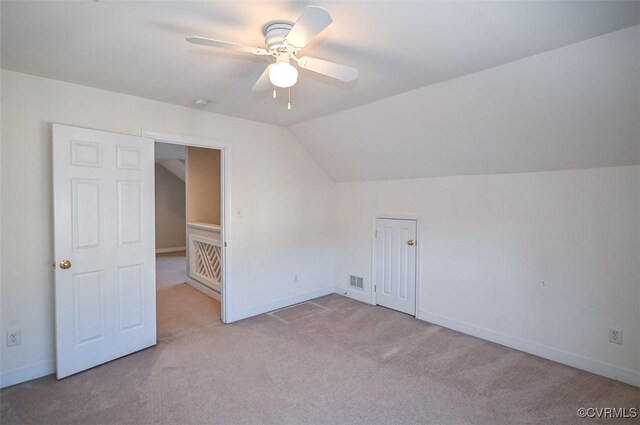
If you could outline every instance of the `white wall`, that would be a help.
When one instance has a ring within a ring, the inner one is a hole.
[[[186,247],[186,213],[185,182],[179,178],[160,164],[155,163],[155,219],[156,227],[155,231],[156,241],[156,249],[166,249]]]
[[[478,176],[468,176],[338,184],[334,202],[338,242],[336,257],[336,282],[355,297],[371,302],[371,269],[372,219],[374,213],[416,214],[422,217],[419,233],[419,316],[426,320],[452,327],[509,345],[640,385],[640,304],[639,235],[640,170],[638,166],[566,171]],[[365,277],[365,291],[347,290],[349,273],[359,273]],[[618,345],[607,342],[610,326],[624,329],[624,345]]]
[[[2,220],[1,299],[1,332],[8,328],[21,328],[23,345],[7,348],[0,343],[2,381],[4,385],[52,372],[54,368],[54,319],[53,282],[51,160],[51,123],[55,122],[117,132],[139,135],[142,128],[168,133],[223,140],[232,143],[232,207],[243,209],[243,218],[232,220],[233,235],[229,245],[233,251],[234,304],[232,308],[238,317],[267,308],[274,303],[331,292],[333,288],[333,264],[328,231],[331,182],[303,148],[282,128],[129,96],[3,70],[1,74],[2,139],[1,200],[3,208]],[[298,283],[292,283],[295,273],[299,276]]]

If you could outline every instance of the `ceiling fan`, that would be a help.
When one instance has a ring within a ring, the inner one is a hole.
[[[265,37],[265,48],[252,47],[234,43],[196,36],[187,37],[186,41],[196,44],[228,49],[259,56],[267,56],[275,58],[275,62],[268,65],[253,87],[252,91],[262,91],[273,87],[273,98],[277,97],[275,88],[289,88],[296,84],[298,77],[298,70],[290,62],[296,63],[299,67],[346,82],[354,81],[358,75],[357,69],[347,66],[307,56],[298,57],[298,52],[302,49],[314,38],[332,23],[332,18],[324,8],[316,6],[307,6],[295,24],[285,21],[276,21],[268,23],[262,30]],[[289,102],[288,108],[292,109]]]

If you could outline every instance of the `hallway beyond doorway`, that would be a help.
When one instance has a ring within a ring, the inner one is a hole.
[[[172,252],[156,254],[156,289],[159,290],[166,287],[178,284],[185,283],[186,273],[186,251],[180,251],[178,252]]]
[[[203,328],[220,322],[220,302],[203,294],[185,283],[186,269],[186,259],[185,252],[176,252],[157,254],[156,263],[157,297],[157,329],[159,341],[175,338],[187,334],[199,331]]]

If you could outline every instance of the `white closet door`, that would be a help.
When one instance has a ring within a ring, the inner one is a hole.
[[[393,219],[376,219],[376,254],[375,258],[376,264],[376,294],[377,304],[415,316],[416,308],[416,240],[417,224],[415,220]]]

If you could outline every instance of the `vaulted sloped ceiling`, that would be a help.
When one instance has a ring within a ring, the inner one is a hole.
[[[290,130],[335,181],[399,179],[421,177],[538,171],[629,165],[639,164],[640,157],[640,29],[636,26],[498,67],[415,90],[352,109],[292,126]]]
[[[534,171],[633,164],[638,163],[639,36],[640,2],[634,1],[257,1],[46,1],[1,2],[1,66],[7,69],[191,107],[195,98],[205,97],[212,101],[204,110],[287,127],[335,181],[390,179],[465,174]],[[302,69],[300,81],[292,90],[293,110],[287,112],[283,95],[273,101],[268,93],[252,94],[251,87],[266,65],[264,60],[186,43],[184,36],[199,35],[258,46],[263,45],[262,25],[276,19],[295,20],[308,3],[325,7],[332,14],[335,23],[301,53],[358,67],[360,75],[356,83],[340,84]]]
[[[1,1],[1,24],[2,68],[191,107],[195,98],[208,98],[212,102],[205,110],[247,119],[286,126],[351,108],[421,87],[466,75],[638,24],[639,2],[603,1],[328,1],[257,0],[197,1],[23,1]],[[285,91],[275,102],[268,93],[252,93],[251,88],[266,65],[265,59],[186,43],[185,36],[197,35],[259,46],[264,45],[263,26],[273,20],[295,20],[307,4],[324,6],[333,17],[334,23],[301,53],[357,67],[361,74],[355,83],[343,84],[302,69],[300,81],[292,91],[293,111],[286,111]]]

